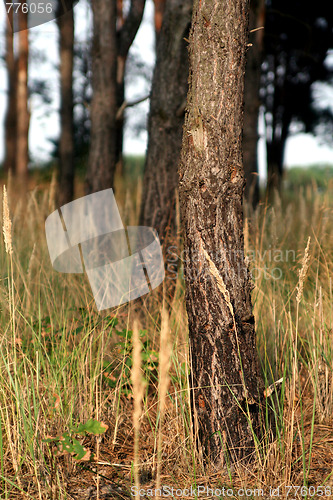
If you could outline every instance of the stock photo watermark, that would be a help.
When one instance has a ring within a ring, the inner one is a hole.
[[[41,25],[58,18],[70,11],[76,6],[79,0],[48,0],[42,1],[36,0],[14,1],[3,0],[6,12],[13,31],[14,33]],[[26,22],[21,21],[26,18]]]
[[[51,262],[54,269],[63,273],[81,273],[86,272],[93,294],[98,311],[111,308],[133,300],[148,293],[159,285],[164,279],[165,274],[161,246],[157,233],[153,228],[142,226],[134,226],[124,227],[112,189],[107,189],[78,199],[61,207],[48,216],[45,223],[46,238]]]
[[[329,486],[305,486],[285,485],[276,487],[262,488],[240,488],[236,489],[228,487],[212,487],[201,485],[195,487],[191,486],[187,488],[178,488],[173,486],[163,485],[160,489],[152,488],[146,488],[131,486],[131,495],[144,498],[158,498],[162,497],[167,498],[236,498],[279,498],[277,497],[290,498],[329,497],[333,497],[333,489]]]
[[[261,252],[258,250],[251,250],[245,253],[241,251],[231,249],[227,250],[222,249],[216,252],[210,253],[210,257],[219,268],[222,276],[225,280],[232,280],[240,276],[249,274],[251,279],[255,281],[262,279],[276,281],[283,278],[283,264],[291,264],[296,262],[296,254],[295,250],[283,250],[270,248]],[[200,279],[208,281],[214,278],[209,271],[209,267],[203,259],[202,253],[193,252],[190,248],[179,253],[176,246],[169,246],[166,251],[166,280],[177,280],[180,272],[183,276],[183,268],[186,267],[187,279],[193,281]]]
[[[98,311],[115,307],[147,294],[161,284],[165,278],[176,281],[186,266],[187,279],[193,282],[199,280],[209,281],[214,279],[207,263],[202,254],[196,254],[191,248],[178,253],[177,246],[169,246],[165,251],[165,263],[157,232],[153,228],[142,226],[124,227],[112,189],[107,189],[78,199],[63,206],[48,216],[45,225],[47,244],[52,265],[55,270],[64,273],[86,273],[90,284]],[[217,252],[211,252],[210,257],[219,268],[222,278],[226,281],[234,280],[238,276],[248,276],[254,281],[262,279],[277,281],[283,277],[282,264],[297,262],[295,250],[268,249],[261,252],[257,251],[242,252],[235,250],[222,248]]]

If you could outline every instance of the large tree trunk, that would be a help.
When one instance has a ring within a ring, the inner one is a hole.
[[[190,41],[190,86],[188,96],[188,110],[185,121],[182,153],[179,171],[180,183],[180,203],[185,240],[184,245],[185,253],[184,264],[192,373],[191,377],[195,431],[205,456],[217,465],[225,464],[226,459],[233,461],[250,455],[254,450],[254,433],[260,436],[260,402],[264,390],[257,357],[255,328],[251,300],[251,280],[244,260],[243,217],[242,203],[244,187],[244,177],[242,161],[242,137],[245,58],[249,1],[242,0],[216,0],[213,4],[195,0]]]
[[[6,25],[6,53],[5,58],[7,73],[7,107],[5,119],[5,147],[4,170],[8,172],[9,168],[14,174],[16,167],[16,157],[17,147],[16,143],[17,131],[16,95],[17,81],[17,64],[14,55],[14,50],[13,41],[14,37],[13,32],[13,10],[11,9],[8,14],[8,17]]]
[[[72,201],[74,193],[74,176],[75,172],[74,157],[74,141],[73,118],[73,56],[74,34],[74,24],[73,1],[71,1],[68,12],[58,18],[60,61],[60,90],[61,94],[60,117],[60,122],[61,128],[59,154],[60,158],[58,204],[60,206]]]
[[[181,149],[182,131],[186,101],[188,73],[188,65],[187,42],[183,38],[187,38],[191,20],[191,13],[193,0],[169,0],[166,5],[161,33],[157,49],[157,57],[152,86],[148,131],[149,137],[143,185],[143,192],[141,209],[140,224],[154,227],[158,231],[161,241],[165,240],[168,235],[174,235],[175,229],[175,205],[178,180],[177,169]]]
[[[92,0],[93,18],[92,75],[92,83],[93,95],[91,107],[91,135],[89,161],[86,179],[86,194],[112,187],[116,160],[116,128],[117,94],[116,76],[117,62],[116,27],[116,3],[109,0]]]
[[[255,208],[259,201],[259,187],[258,164],[257,150],[258,142],[258,123],[259,107],[260,103],[259,98],[261,67],[263,48],[263,30],[251,31],[264,26],[264,13],[265,9],[264,0],[251,0],[250,5],[249,26],[250,32],[249,41],[252,45],[248,47],[245,77],[245,89],[244,98],[245,102],[244,119],[244,136],[243,140],[244,162],[244,171],[246,183],[245,190],[245,198]]]
[[[22,12],[22,9],[19,9],[18,14],[20,30],[18,34],[19,39],[18,60],[17,91],[17,141],[16,164],[16,175],[20,183],[24,184],[27,180],[28,174],[28,164],[29,160],[28,141],[30,114],[28,108],[28,58],[29,54],[28,31],[28,14]]]

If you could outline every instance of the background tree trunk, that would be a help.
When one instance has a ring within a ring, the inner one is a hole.
[[[96,192],[113,186],[113,182],[116,159],[116,139],[117,86],[116,81],[117,57],[116,32],[116,3],[109,0],[92,0],[93,18],[92,70],[92,83],[93,95],[91,107],[91,135],[89,161],[86,179],[86,194]]]
[[[257,355],[255,328],[250,294],[252,285],[244,260],[243,221],[242,203],[244,187],[244,176],[242,162],[242,138],[245,59],[249,1],[240,0],[218,0],[212,4],[195,0],[190,39],[190,86],[188,96],[188,110],[185,121],[182,153],[179,171],[181,212],[185,237],[184,248],[185,252],[184,263],[192,372],[190,379],[192,384],[194,422],[196,434],[205,456],[217,465],[225,464],[226,456],[232,461],[249,456],[254,450],[254,433],[260,436],[260,403],[263,387]]]
[[[245,86],[244,99],[245,103],[244,114],[244,130],[243,141],[244,163],[244,171],[246,183],[245,188],[245,198],[255,208],[259,201],[259,187],[258,164],[257,150],[258,142],[258,119],[260,102],[259,97],[261,69],[262,56],[263,52],[263,30],[251,31],[264,26],[264,15],[265,9],[264,0],[251,0],[250,4],[249,27],[250,33],[248,42],[252,44],[247,51],[247,58],[245,76]]]
[[[278,127],[273,118],[273,123],[272,138],[266,142],[267,160],[267,194],[270,199],[275,190],[280,191],[282,186],[282,182],[284,167],[283,169],[285,147],[288,135],[291,119],[291,115],[287,110],[283,115]],[[282,125],[280,126],[281,121]]]
[[[123,25],[124,21],[123,6],[123,0],[117,0],[117,27],[120,29]]]
[[[11,8],[8,14],[8,18],[6,24],[6,52],[5,59],[7,71],[7,108],[5,118],[5,148],[4,169],[7,173],[10,168],[13,174],[15,173],[16,165],[16,161],[17,143],[16,145],[17,129],[16,102],[17,74],[17,65],[14,54],[14,35],[12,27],[13,23],[13,12]]]
[[[19,41],[18,56],[17,93],[17,109],[17,142],[16,165],[16,175],[20,183],[24,184],[27,180],[28,174],[28,165],[29,159],[28,142],[30,115],[28,108],[28,61],[29,53],[28,30],[28,14],[22,12],[22,9],[19,9],[18,14],[20,30],[18,34]]]
[[[155,36],[156,48],[162,26],[163,19],[165,8],[166,0],[154,0],[154,18],[155,32]]]
[[[119,10],[122,6],[118,5],[118,22],[120,27],[118,31],[117,50],[117,109],[119,109],[123,104],[125,100],[125,68],[129,50],[133,42],[142,20],[145,4],[145,0],[131,0],[130,9],[125,19],[121,17]],[[124,117],[124,113],[120,113],[116,120],[116,127],[117,131],[116,136],[116,163],[122,163],[123,143]],[[120,165],[120,172],[122,169],[122,165]]]
[[[145,4],[145,0],[132,0],[128,14],[124,21],[122,17],[122,2],[115,2],[108,0],[92,0],[94,30],[92,56],[92,68],[93,76],[92,80],[93,96],[91,110],[91,140],[88,170],[86,178],[86,192],[89,193],[112,187],[117,162],[121,159],[123,139],[123,113],[117,118],[117,112],[124,101],[124,85],[125,67],[127,56],[141,22]],[[117,16],[119,21],[119,31],[116,30]]]
[[[177,168],[181,151],[182,131],[186,101],[188,73],[188,64],[187,43],[183,38],[187,38],[190,25],[193,0],[171,0],[167,2],[157,50],[157,57],[153,80],[148,127],[149,140],[144,174],[140,224],[154,227],[158,231],[161,241],[166,240],[167,234],[174,235],[175,229],[175,204],[178,181]]]
[[[59,206],[72,201],[74,193],[74,177],[75,173],[74,154],[73,104],[73,60],[74,38],[74,23],[73,2],[70,3],[68,12],[57,19],[59,34],[60,64],[60,90],[61,94],[60,119],[61,131],[59,149],[60,162],[59,175],[59,185],[58,202]]]

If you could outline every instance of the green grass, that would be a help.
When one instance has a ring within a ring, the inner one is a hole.
[[[257,442],[257,452],[251,468],[240,464],[228,471],[205,470],[194,445],[189,399],[189,366],[183,277],[179,274],[174,299],[164,294],[168,310],[172,349],[169,387],[164,418],[160,429],[158,361],[162,303],[162,288],[154,290],[145,301],[137,301],[98,315],[87,279],[84,275],[66,275],[52,270],[46,246],[44,224],[53,202],[47,181],[29,192],[26,207],[17,200],[13,184],[8,187],[12,225],[13,255],[6,254],[3,237],[0,245],[0,499],[57,499],[84,498],[89,488],[97,483],[101,489],[107,484],[123,488],[123,492],[129,492],[133,479],[133,449],[134,445],[132,383],[130,372],[132,365],[132,330],[136,318],[142,330],[142,372],[147,382],[143,401],[139,443],[140,477],[153,487],[157,465],[159,435],[162,436],[162,483],[181,488],[202,485],[233,488],[236,497],[239,488],[283,488],[287,485],[331,485],[333,393],[333,310],[332,276],[333,272],[333,200],[331,183],[319,192],[315,184],[288,197],[287,202],[277,196],[271,206],[261,205],[254,214],[248,207],[245,228],[245,243],[254,277],[253,299],[260,359],[266,387],[282,377],[281,389],[266,401],[274,408],[273,417],[276,427],[276,439]],[[93,462],[78,461],[68,453],[58,453],[46,439],[55,438],[92,419],[105,423],[109,428],[103,437],[91,435],[73,437],[97,457]],[[140,192],[136,185],[118,180],[117,199],[122,215],[137,224]],[[299,275],[309,235],[309,260],[298,302]],[[132,158],[126,167],[126,175],[137,176],[142,172],[142,159]]]
[[[317,165],[312,165],[306,168],[297,166],[290,168],[285,171],[285,187],[292,190],[301,186],[305,187],[309,185],[311,186],[316,185],[318,189],[323,190],[327,189],[330,181],[333,177],[333,165],[328,165],[321,164]]]

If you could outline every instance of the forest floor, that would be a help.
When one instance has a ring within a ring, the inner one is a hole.
[[[9,215],[4,207],[2,185],[0,214],[7,240],[0,239],[0,498],[42,500],[132,498],[140,481],[140,498],[158,496],[157,485],[163,485],[162,498],[306,498],[333,497],[333,213],[333,180],[325,181],[319,190],[315,180],[300,186],[293,185],[286,194],[269,202],[262,201],[255,213],[246,206],[244,225],[245,248],[254,283],[253,299],[258,350],[266,387],[283,377],[274,401],[275,437],[268,435],[259,443],[250,464],[240,463],[217,470],[204,463],[194,444],[189,398],[189,364],[184,284],[180,233],[175,238],[171,252],[165,249],[166,276],[164,284],[145,297],[111,310],[98,312],[85,274],[64,274],[52,270],[45,237],[45,219],[55,208],[55,179],[33,177],[25,202],[19,199],[12,180],[6,181]],[[117,179],[116,196],[123,221],[129,225],[137,224],[141,182],[124,183]],[[81,182],[76,187],[77,196],[84,194]],[[165,366],[166,355],[170,363],[168,372]],[[140,347],[141,358],[133,355]],[[141,376],[134,376],[139,365]]]

